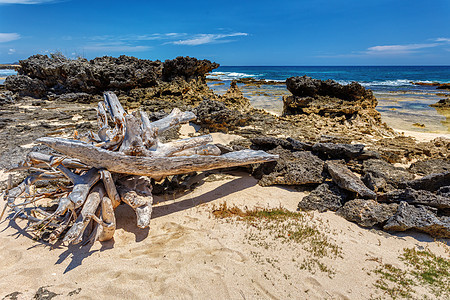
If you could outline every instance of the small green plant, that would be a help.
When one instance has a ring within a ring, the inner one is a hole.
[[[403,270],[390,264],[381,264],[373,272],[381,277],[377,280],[374,285],[384,291],[393,298],[412,298],[416,291],[414,287],[421,285],[437,298],[443,298],[448,299],[450,296],[450,260],[436,255],[428,249],[419,251],[415,249],[405,248],[399,257],[405,264],[406,268]]]
[[[312,258],[304,261],[300,268],[313,272],[317,270],[327,273],[331,277],[336,273],[317,259],[326,257],[335,258],[342,257],[342,249],[329,239],[327,235],[320,231],[316,224],[312,220],[313,215],[302,212],[293,212],[280,207],[271,209],[265,208],[241,209],[235,206],[229,207],[226,203],[222,203],[219,207],[214,207],[212,213],[217,218],[234,218],[239,221],[246,222],[253,230],[249,232],[246,236],[248,243],[266,250],[269,249],[275,250],[276,245],[269,237],[276,240],[280,240],[286,244],[296,244],[301,245],[301,248],[311,254]]]

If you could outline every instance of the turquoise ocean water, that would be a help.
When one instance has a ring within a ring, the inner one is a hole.
[[[439,110],[429,106],[450,94],[449,90],[439,90],[432,86],[413,85],[412,82],[423,82],[427,83],[436,82],[443,83],[450,82],[450,66],[332,66],[328,67],[322,66],[290,66],[286,67],[280,66],[265,67],[261,66],[222,66],[209,74],[207,78],[221,80],[221,82],[213,81],[207,84],[219,93],[224,93],[232,79],[252,77],[256,79],[282,81],[292,76],[301,76],[305,75],[322,80],[332,79],[342,84],[346,84],[355,81],[372,90],[379,102],[377,109],[382,115],[383,120],[393,127],[403,130],[410,130],[426,132],[450,133],[450,116],[449,111]],[[255,107],[267,109],[278,114],[282,112],[282,96],[290,94],[283,85],[272,85],[268,84],[258,88],[241,84],[240,88],[251,101]],[[414,123],[425,124],[423,128],[413,126]]]

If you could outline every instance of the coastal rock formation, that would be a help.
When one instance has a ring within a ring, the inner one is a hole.
[[[292,152],[280,146],[272,150],[269,150],[268,153],[275,154],[279,156],[275,163],[271,163],[271,167],[265,169],[259,183],[262,186],[266,186],[279,184],[290,185],[294,185],[315,184],[323,182],[323,175],[322,175],[324,163],[322,160],[308,151],[300,151]]]
[[[439,217],[431,210],[423,206],[417,206],[410,205],[405,202],[401,202],[396,213],[388,220],[383,228],[389,231],[404,231],[412,229],[427,233],[436,238],[450,238],[450,217]]]
[[[439,108],[450,108],[450,98],[445,98],[440,100],[436,103],[430,105],[428,106]]]
[[[353,135],[357,132],[364,134],[371,134],[389,136],[395,136],[395,132],[385,124],[381,122],[381,116],[375,109],[377,101],[370,90],[367,90],[359,84],[355,82],[348,85],[342,85],[332,80],[323,81],[305,76],[301,77],[291,77],[286,80],[286,85],[292,96],[283,96],[283,116],[293,121],[301,122],[301,118],[314,119],[315,128],[328,127],[329,120],[340,127],[340,131]]]
[[[74,93],[82,92],[92,94],[100,94],[106,90],[114,90],[129,91],[136,88],[146,88],[156,86],[163,82],[169,82],[179,79],[186,82],[200,78],[204,81],[205,74],[218,67],[219,65],[210,61],[187,57],[179,57],[173,60],[167,60],[163,63],[159,61],[152,61],[123,55],[117,58],[104,56],[89,61],[85,59],[68,59],[61,55],[53,55],[49,57],[45,55],[34,55],[20,62],[19,75],[9,76],[5,82],[6,87],[10,90],[32,96],[41,97],[47,92],[58,94],[73,92]]]
[[[429,175],[435,173],[442,173],[448,171],[450,171],[450,162],[449,160],[439,159],[428,159],[426,160],[422,160],[412,163],[409,168],[409,171],[416,174],[425,175]]]
[[[370,227],[382,224],[390,218],[397,212],[398,204],[381,204],[373,200],[358,199],[354,199],[347,202],[337,213],[349,221],[355,222],[361,226],[366,227]]]
[[[371,159],[363,161],[363,168],[364,176],[362,180],[367,186],[376,192],[384,192],[391,191],[400,187],[401,186],[406,184],[406,181],[414,179],[414,175],[410,173],[404,169],[399,167],[395,167],[387,162],[381,159]]]
[[[368,198],[375,199],[377,194],[371,190],[352,172],[343,164],[339,162],[333,161],[327,161],[325,165],[334,182],[340,187],[349,191],[354,192],[364,198]]]
[[[320,185],[315,189],[308,195],[303,198],[298,204],[298,208],[304,210],[316,210],[320,212],[331,211],[336,211],[341,208],[347,197],[346,193],[333,183],[328,182]]]
[[[450,171],[445,171],[447,172],[431,174],[423,177],[419,179],[417,179],[407,182],[407,186],[411,187],[415,189],[420,190],[436,191],[441,187],[449,185],[450,181]]]
[[[230,83],[230,87],[225,94],[221,97],[221,101],[225,103],[228,107],[233,108],[239,110],[249,109],[250,107],[250,103],[248,99],[244,97],[244,96],[238,87],[236,81],[234,80]]]
[[[225,104],[221,102],[212,100],[203,100],[194,110],[195,115],[196,114],[197,118],[195,122],[198,124],[201,124],[204,129],[208,129],[209,131],[214,132],[218,131],[227,132],[236,128],[242,126],[246,125],[249,117],[238,111],[227,108]]]
[[[409,188],[404,189],[406,190],[397,190],[387,193],[378,196],[377,201],[382,202],[395,203],[406,202],[409,204],[420,205],[424,205],[432,207],[439,209],[450,209],[450,198],[445,195],[437,195],[428,191],[422,190],[416,190]],[[445,193],[443,189],[443,193]]]
[[[330,159],[340,159],[344,158],[346,159],[355,158],[361,155],[364,149],[364,145],[360,144],[351,144],[329,143],[317,143],[312,146],[312,150],[319,153],[324,156]]]

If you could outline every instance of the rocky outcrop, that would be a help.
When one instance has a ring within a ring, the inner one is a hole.
[[[20,96],[30,96],[36,98],[43,97],[46,93],[46,87],[41,80],[37,79],[33,79],[27,76],[23,75],[13,75],[7,77],[4,83],[7,90],[17,93]]]
[[[434,237],[441,238],[450,238],[450,217],[439,217],[431,210],[423,206],[415,207],[417,206],[410,205],[405,202],[401,202],[396,213],[388,220],[383,228],[389,231],[404,231],[412,229],[427,233]]]
[[[195,122],[202,125],[203,128],[208,130],[212,132],[218,131],[227,132],[236,128],[240,126],[244,126],[248,121],[248,117],[236,110],[232,110],[226,107],[224,103],[216,101],[210,100],[204,100],[199,106],[194,109],[194,113],[196,114],[197,118]]]
[[[319,153],[324,156],[330,159],[348,159],[355,158],[361,155],[364,149],[364,145],[360,144],[351,144],[329,143],[317,143],[312,146],[312,150]]]
[[[423,177],[419,179],[417,179],[407,182],[407,186],[408,186],[414,189],[418,190],[437,191],[441,187],[449,185],[450,181],[450,171],[445,171],[447,172],[431,174]]]
[[[333,161],[327,161],[325,165],[334,182],[340,187],[347,190],[354,192],[364,198],[368,198],[375,199],[377,194],[371,190],[366,186],[364,184],[360,179],[343,164],[339,162]]]
[[[379,159],[371,159],[363,161],[363,171],[364,175],[362,180],[368,187],[376,192],[386,192],[394,190],[406,184],[406,181],[414,179],[414,175],[402,168],[394,166],[383,160]]]
[[[450,209],[450,198],[443,196],[434,194],[428,191],[420,190],[416,190],[409,188],[404,189],[406,190],[397,190],[387,193],[378,196],[377,200],[380,202],[386,202],[395,203],[406,202],[410,204],[420,205],[424,205],[437,208],[438,209]]]
[[[450,110],[450,98],[440,99],[437,103],[435,103],[428,106],[439,108],[449,108]]]
[[[71,60],[60,55],[53,55],[49,57],[45,55],[34,55],[20,62],[19,75],[9,76],[4,83],[9,90],[32,96],[41,97],[47,93],[53,93],[57,94],[82,92],[92,94],[97,94],[107,90],[129,91],[138,88],[145,88],[157,86],[165,82],[173,81],[178,79],[186,82],[199,79],[204,82],[206,73],[218,67],[218,64],[205,60],[199,60],[188,57],[178,57],[173,60],[167,60],[163,63],[159,61],[152,61],[133,57],[123,56],[116,58],[107,56],[96,58],[92,60],[80,59]]]
[[[370,90],[367,90],[359,84],[355,82],[348,85],[341,85],[332,80],[323,81],[304,76],[302,77],[291,77],[286,80],[286,85],[288,89],[294,96],[284,97],[284,114],[309,114],[313,113],[321,115],[338,116],[345,115],[349,117],[366,109],[373,109],[377,106],[377,101]],[[379,118],[380,115],[371,110],[371,114]]]
[[[236,81],[234,80],[230,83],[230,87],[222,97],[220,97],[221,101],[225,103],[228,107],[236,109],[241,110],[249,109],[251,106],[249,100],[246,98],[244,96],[238,87]]]
[[[316,210],[320,212],[331,211],[336,211],[341,208],[347,197],[346,193],[333,183],[328,182],[320,185],[315,189],[308,195],[303,198],[298,204],[298,208],[304,210]]]
[[[398,204],[381,204],[373,200],[355,199],[347,202],[337,213],[349,221],[355,222],[363,227],[371,227],[377,225],[381,225],[393,216],[397,212]]]
[[[442,173],[448,171],[450,171],[450,162],[449,160],[439,159],[428,159],[426,160],[422,160],[412,163],[409,168],[409,171],[416,174],[425,175],[429,175],[435,173]]]
[[[323,182],[324,178],[322,173],[323,171],[324,162],[319,158],[308,151],[300,151],[292,152],[280,146],[272,150],[267,153],[280,155],[278,160],[272,166],[264,171],[259,183],[261,186],[267,186],[279,184],[286,185],[296,185],[315,184]]]

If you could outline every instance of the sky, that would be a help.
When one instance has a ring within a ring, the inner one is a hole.
[[[450,65],[450,0],[303,0],[251,1],[245,0],[209,1],[166,1],[42,0],[0,0],[0,63],[11,63],[38,53],[45,54],[59,52],[71,58],[79,57],[92,58],[105,55],[116,56],[123,54],[151,60],[173,59],[178,56],[192,56],[230,66],[322,66],[345,65]]]

